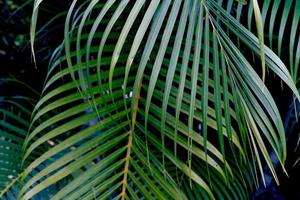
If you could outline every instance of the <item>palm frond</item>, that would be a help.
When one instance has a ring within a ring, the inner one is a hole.
[[[52,58],[42,97],[35,106],[29,126],[29,133],[24,140],[22,162],[27,163],[22,175],[23,184],[18,195],[20,199],[34,198],[51,186],[56,186],[57,191],[51,199],[105,199],[109,197],[125,199],[171,199],[215,198],[242,199],[247,198],[259,176],[265,177],[261,165],[266,162],[276,181],[277,177],[269,152],[270,148],[274,151],[283,168],[286,157],[286,142],[281,118],[275,102],[263,81],[255,71],[254,62],[246,55],[250,52],[254,54],[257,60],[265,58],[266,66],[273,71],[294,93],[300,99],[292,77],[280,59],[265,45],[262,51],[262,39],[260,34],[260,40],[227,11],[232,8],[232,1],[224,8],[221,1],[210,0],[202,1],[191,0],[137,1],[121,1],[109,0],[104,3],[96,0],[79,3],[74,0],[67,14],[65,23],[64,40]],[[42,0],[35,1],[31,32],[33,46],[39,4]],[[34,161],[30,159],[38,149],[39,155]],[[40,148],[50,141],[52,145],[50,148]],[[238,10],[237,17],[241,17],[241,3]],[[64,180],[69,184],[61,184]],[[266,16],[263,9],[262,17]]]
[[[298,29],[300,24],[300,2],[292,0],[288,1],[269,0],[262,2],[261,7],[262,21],[267,23],[263,24],[264,37],[267,45],[282,59],[287,66],[295,83],[299,83],[299,70],[300,58],[299,56],[300,46]],[[248,30],[252,30],[254,21],[253,12],[253,6],[252,1],[249,1],[250,6],[243,6],[243,10],[248,13],[247,26]],[[240,19],[237,14],[237,18]]]
[[[27,94],[26,96],[22,94],[18,94],[13,93],[8,96],[1,96],[0,101],[1,107],[0,111],[1,115],[0,128],[0,175],[0,197],[4,199],[16,199],[21,187],[21,179],[24,166],[31,162],[41,155],[39,151],[47,147],[42,146],[31,154],[26,162],[22,163],[23,152],[22,149],[25,139],[28,133],[28,129],[30,125],[30,120],[33,108],[36,103],[35,98],[39,98],[39,93],[28,85],[20,81],[13,78],[1,78],[0,83],[5,85],[4,90],[10,90],[14,88],[19,88],[18,91]],[[36,173],[36,169],[32,172]],[[31,95],[31,97],[26,97]]]

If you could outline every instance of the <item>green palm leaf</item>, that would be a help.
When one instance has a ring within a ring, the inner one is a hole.
[[[229,13],[233,6],[233,1],[197,0],[130,1],[126,0],[90,1],[79,3],[74,0],[66,17],[63,43],[58,48],[52,58],[41,98],[35,105],[29,126],[29,133],[20,144],[25,154],[20,158],[25,165],[21,178],[22,185],[18,194],[19,199],[33,199],[55,185],[57,190],[50,199],[106,199],[110,198],[131,199],[190,199],[209,198],[246,199],[253,188],[258,176],[264,176],[261,163],[266,163],[277,182],[276,172],[269,154],[270,148],[274,151],[283,168],[286,157],[285,135],[280,115],[275,102],[263,81],[256,72],[252,60],[247,59],[247,52],[253,53],[257,60],[261,58],[264,74],[264,62],[293,92],[300,99],[292,77],[280,59],[267,47],[263,45],[261,20],[257,21],[260,40],[241,24]],[[31,39],[33,48],[38,9],[41,1],[36,1],[32,18]],[[238,4],[237,19],[241,17],[242,4]],[[261,18],[265,18],[267,9],[263,9]],[[255,3],[255,13],[259,9]],[[46,145],[50,140],[53,146]],[[295,22],[299,18],[295,15]]]

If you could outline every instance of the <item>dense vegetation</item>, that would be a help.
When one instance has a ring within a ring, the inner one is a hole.
[[[2,6],[0,35],[1,39],[0,54],[1,68],[0,113],[0,199],[209,199],[234,199],[300,197],[297,192],[286,194],[274,190],[280,182],[289,187],[297,177],[295,171],[299,170],[297,146],[299,127],[297,120],[299,111],[300,19],[300,0],[266,0],[258,4],[257,0],[142,0],[134,1],[124,0],[44,1],[40,0],[15,2],[5,0],[0,2]]]

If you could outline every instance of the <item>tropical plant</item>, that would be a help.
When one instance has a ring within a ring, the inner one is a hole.
[[[297,30],[299,23],[299,1],[292,1],[296,8],[292,10],[290,4],[275,0],[264,1],[261,15],[257,0],[248,1],[218,0],[136,0],[79,1],[73,0],[65,16],[64,39],[52,55],[45,83],[41,95],[32,101],[32,96],[1,100],[7,109],[1,109],[0,166],[0,197],[4,199],[200,199],[248,199],[250,194],[261,182],[265,183],[263,167],[267,165],[275,181],[278,182],[275,163],[279,163],[283,171],[286,158],[286,140],[284,128],[278,108],[265,82],[268,77],[265,68],[277,75],[291,90],[296,98],[300,99],[295,83],[298,77],[299,56],[300,42]],[[292,77],[281,59],[270,49],[281,52],[284,34],[290,34],[289,64]],[[31,45],[33,53],[39,9],[43,0],[35,0],[31,28]],[[277,21],[278,8],[282,3],[284,7],[278,34],[274,34],[274,25]],[[287,32],[286,23],[290,15],[294,17],[291,31]],[[269,28],[262,23],[270,16]],[[265,39],[272,49],[264,45]],[[268,34],[263,35],[263,30],[268,30]],[[298,45],[294,45],[297,37]]]

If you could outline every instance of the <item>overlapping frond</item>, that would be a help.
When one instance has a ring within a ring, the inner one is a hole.
[[[246,199],[258,176],[264,176],[261,165],[266,162],[276,181],[276,172],[268,152],[272,148],[283,167],[286,156],[285,135],[279,112],[271,95],[253,66],[253,61],[247,57],[247,51],[255,54],[257,59],[265,57],[266,66],[288,85],[298,98],[299,97],[292,78],[282,61],[268,48],[264,46],[264,56],[261,53],[261,44],[257,38],[226,10],[231,8],[229,0],[226,9],[221,1],[203,0],[121,1],[109,0],[104,3],[96,0],[80,3],[74,0],[68,12],[65,23],[64,40],[52,58],[42,97],[35,106],[29,128],[29,133],[24,140],[23,148],[24,152],[23,161],[28,163],[22,174],[23,185],[18,195],[20,199],[34,198],[51,186],[56,186],[57,191],[50,199],[106,199],[110,197],[124,199],[188,199],[211,198]],[[35,1],[32,30],[30,34],[35,35],[35,24],[40,1]],[[29,159],[38,149],[39,155],[34,161]],[[51,144],[51,148],[40,148],[47,143]],[[64,180],[69,184],[61,184]]]
[[[299,54],[300,50],[299,34],[300,14],[300,5],[299,1],[293,0],[284,1],[276,0],[267,0],[260,3],[261,7],[261,11],[262,19],[263,24],[264,40],[268,47],[274,51],[284,62],[288,68],[295,83],[299,83],[299,68],[300,58]],[[248,5],[246,6],[242,4],[234,5],[234,1],[229,0],[229,1],[220,0],[220,4],[225,4],[227,11],[231,13],[236,19],[240,21],[246,25],[248,29],[255,32],[254,28],[255,20],[253,5],[253,1],[247,1]],[[243,15],[247,15],[248,16],[243,18]],[[236,9],[231,9],[234,7]]]
[[[30,124],[30,120],[33,108],[39,95],[36,91],[26,84],[13,78],[1,78],[0,81],[1,85],[5,83],[4,91],[7,91],[5,96],[1,96],[0,101],[1,107],[0,111],[1,115],[0,126],[0,183],[0,195],[1,199],[16,199],[20,191],[21,185],[21,180],[23,168],[42,154],[38,153],[43,149],[46,149],[48,145],[42,145],[28,157],[27,161],[22,162],[23,153],[22,148],[26,137],[27,137]],[[43,192],[42,195],[46,197],[50,191],[48,188],[47,192]],[[32,173],[27,177],[30,177],[39,170],[37,169],[32,171]],[[18,91],[13,89],[18,88]],[[41,198],[41,195],[37,196]]]
[[[29,126],[29,122],[31,111],[27,109],[22,103],[26,103],[32,107],[33,102],[29,99],[24,98],[20,97],[9,98],[1,97],[1,118],[0,125],[1,123],[0,144],[0,164],[0,175],[1,173],[0,182],[0,191],[1,193],[8,189],[9,185],[13,180],[17,178],[21,170],[22,150],[22,146],[25,138],[27,134],[27,130]]]

